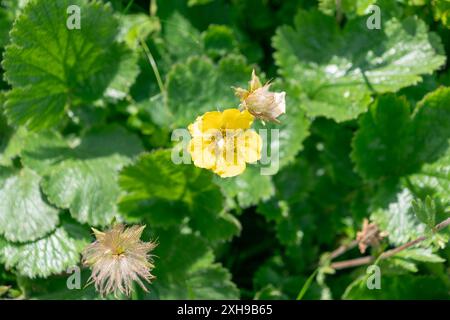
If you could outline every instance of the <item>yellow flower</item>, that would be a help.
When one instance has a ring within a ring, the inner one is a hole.
[[[275,119],[286,112],[285,97],[285,92],[271,92],[269,91],[271,84],[267,83],[263,86],[253,69],[252,78],[249,84],[249,89],[247,90],[240,88],[235,88],[235,94],[240,98],[242,107],[250,112],[254,116],[257,118],[268,121],[273,121],[279,123],[279,120]]]
[[[147,290],[142,281],[143,279],[149,283],[154,278],[150,271],[154,268],[149,254],[157,245],[152,242],[144,242],[140,240],[143,231],[146,226],[133,226],[129,228],[125,228],[123,224],[117,224],[110,230],[103,232],[93,229],[96,238],[95,242],[87,246],[83,253],[83,264],[92,268],[92,273],[89,283],[95,283],[96,290],[105,295],[113,292],[116,297],[119,292],[130,296],[133,281],[137,282],[146,292]]]
[[[202,116],[197,117],[196,121],[188,127],[192,137],[188,149],[194,162],[197,167],[208,169],[213,171],[221,177],[232,177],[240,174],[246,169],[246,163],[253,163],[260,159],[261,155],[262,141],[261,137],[253,130],[249,129],[253,121],[253,116],[246,110],[241,112],[237,109],[227,109],[222,112],[216,111],[206,113]]]

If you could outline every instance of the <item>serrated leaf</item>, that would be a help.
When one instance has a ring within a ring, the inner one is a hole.
[[[436,205],[433,200],[430,196],[427,196],[424,202],[420,199],[414,200],[412,203],[414,212],[419,220],[423,223],[427,225],[428,227],[433,228],[435,224],[436,216]]]
[[[27,126],[34,129],[52,126],[58,123],[63,117],[66,110],[81,102],[90,102],[101,97],[103,93],[115,76],[118,69],[117,61],[121,60],[121,50],[113,41],[116,36],[118,24],[114,18],[110,7],[97,2],[89,2],[85,0],[69,0],[53,1],[37,0],[29,3],[22,11],[11,32],[11,44],[7,46],[3,63],[6,78],[13,88],[7,95],[6,112],[9,119],[14,124]],[[81,9],[81,28],[72,30],[67,27],[67,8],[71,5],[78,5]]]
[[[212,174],[203,170],[195,170],[188,179],[189,183],[186,191],[185,200],[188,204],[189,208],[190,225],[197,230],[210,241],[214,241],[227,240],[240,232],[241,228],[240,222],[232,215],[223,211],[224,201],[222,194],[219,188],[212,183]]]
[[[294,21],[295,28],[283,26],[278,29],[273,41],[276,50],[275,59],[283,77],[299,88],[299,97],[307,113],[312,116],[324,116],[340,121],[353,119],[365,111],[371,100],[370,96],[372,92],[394,92],[402,88],[416,83],[422,79],[420,75],[432,72],[444,64],[446,58],[442,54],[442,46],[434,34],[428,34],[426,24],[415,18],[408,18],[403,21],[392,19],[385,22],[381,30],[368,30],[365,19],[350,20],[342,31],[333,18],[314,11],[300,11]]]
[[[370,108],[369,112],[360,119],[360,128],[354,136],[352,157],[356,165],[357,170],[365,177],[371,179],[383,177],[398,177],[406,175],[418,170],[423,163],[436,161],[446,150],[450,133],[450,110],[448,106],[450,99],[450,88],[441,88],[429,94],[421,101],[413,114],[411,114],[411,108],[406,99],[390,95],[380,97]]]
[[[201,34],[204,45],[204,49],[208,56],[213,59],[224,56],[229,53],[238,53],[237,46],[237,41],[234,34],[232,29],[227,26],[221,25],[209,25],[207,30],[206,30]]]
[[[418,188],[424,190],[426,194],[430,193],[435,195],[439,198],[444,202],[450,202],[450,152],[447,152],[447,154],[437,161],[431,164],[426,164],[419,172],[415,174],[410,177],[411,183]]]
[[[446,0],[435,0],[431,1],[433,11],[434,19],[438,21],[439,20],[448,28],[450,28],[450,1]]]
[[[16,151],[21,149],[20,148],[17,143],[13,143],[12,140],[18,140],[13,138],[13,137],[18,135],[18,131],[22,131],[24,130],[19,130],[15,132],[13,128],[8,125],[7,120],[3,113],[4,111],[4,107],[5,97],[4,93],[0,91],[0,165],[5,166],[10,166],[12,163],[12,159],[17,155]]]
[[[387,209],[379,209],[372,213],[371,219],[379,226],[380,230],[387,231],[390,243],[397,246],[402,245],[424,234],[425,229],[425,225],[417,219],[413,211],[412,203],[413,197],[408,189],[403,189],[397,196],[397,200],[389,205]]]
[[[344,0],[339,2],[340,10],[346,14],[351,16],[354,15],[363,15],[367,13],[371,5],[375,4],[378,0]],[[334,14],[336,10],[337,4],[335,0],[319,0],[319,9],[324,13],[329,15]]]
[[[116,72],[114,76],[111,80],[105,92],[105,96],[116,100],[120,99],[124,99],[128,94],[130,89],[134,83],[140,71],[138,64],[138,54],[127,49],[123,48],[118,48],[115,54],[120,57]]]
[[[189,271],[200,259],[209,254],[209,249],[205,241],[198,236],[190,233],[183,233],[177,228],[173,228],[166,230],[158,230],[157,234],[159,244],[157,248],[155,249],[154,254],[159,257],[157,261],[158,266],[155,270],[155,275],[163,281],[168,281],[172,280],[171,277],[179,277],[180,279],[189,272]]]
[[[164,247],[164,252],[173,252],[170,256],[177,261],[176,270],[181,270],[172,275],[175,277],[160,277],[160,281],[154,283],[154,290],[157,298],[162,299],[195,299],[199,300],[208,299],[239,299],[239,292],[236,286],[231,280],[231,276],[228,270],[214,262],[214,256],[210,250],[198,250],[199,239],[195,240],[195,236],[190,234],[172,236],[172,239],[183,239],[187,243],[180,243],[176,246]],[[189,258],[185,253],[192,250]],[[168,269],[159,271],[169,274]],[[161,249],[160,254],[164,254]],[[182,266],[183,270],[178,268]],[[192,244],[190,240],[194,240]],[[194,245],[191,248],[190,244]]]
[[[260,168],[254,167],[248,167],[243,174],[231,178],[223,179],[216,177],[214,180],[216,184],[220,186],[225,195],[230,198],[237,198],[240,208],[246,208],[250,206],[255,205],[260,201],[268,200],[274,193],[274,188],[271,176],[261,174]]]
[[[145,14],[140,13],[138,14],[129,14],[120,16],[120,22],[121,26],[120,31],[118,37],[119,40],[123,40],[130,48],[134,50],[138,48],[141,41],[145,41],[150,34],[154,32],[159,31],[160,27],[159,21],[156,17],[152,17]]]
[[[0,48],[5,46],[7,44],[8,40],[8,35],[9,31],[12,26],[13,22],[13,15],[8,11],[4,8],[0,7]]]
[[[119,180],[122,189],[128,193],[121,198],[123,202],[131,200],[143,200],[155,197],[166,200],[176,200],[180,198],[184,191],[186,183],[186,178],[181,168],[172,164],[171,153],[165,150],[159,150],[139,156],[135,164],[125,167],[121,172]]]
[[[200,300],[209,299],[227,300],[239,298],[239,291],[236,286],[231,280],[231,275],[228,270],[217,264],[209,266],[210,267],[197,270],[190,275],[187,281],[186,288],[188,293],[187,298],[190,299],[196,299]]]
[[[409,260],[401,258],[402,257],[393,256],[395,257],[391,257],[386,263],[387,263],[395,268],[399,268],[405,270],[409,272],[413,272],[414,273],[418,271],[417,265]]]
[[[140,157],[136,163],[123,169],[120,175],[119,182],[124,193],[120,201],[121,210],[133,217],[142,217],[159,226],[166,228],[181,222],[183,218],[189,218],[189,225],[210,241],[217,241],[227,239],[240,232],[240,223],[232,216],[223,211],[223,198],[219,188],[212,181],[212,173],[196,168],[191,164],[183,164],[175,165],[172,161],[170,150],[158,150]]]
[[[79,250],[77,242],[68,236],[67,232],[62,228],[58,228],[56,231],[47,236],[36,241],[23,244],[6,243],[4,246],[0,246],[0,259],[4,262],[7,269],[14,268],[20,274],[29,278],[46,277],[52,274],[57,274],[66,270],[68,267],[76,265],[79,261]]]
[[[347,186],[358,186],[361,180],[358,175],[354,172],[354,166],[349,155],[351,151],[351,143],[354,133],[354,128],[350,125],[340,125],[333,121],[328,119],[318,119],[315,120],[311,129],[313,136],[317,136],[317,140],[315,147],[324,170],[330,177],[335,184],[339,184]],[[306,168],[302,170],[307,170]]]
[[[273,91],[286,91],[286,114],[280,116],[278,119],[281,123],[280,124],[272,123],[264,123],[256,120],[254,125],[257,130],[264,130],[259,132],[261,137],[267,137],[267,139],[263,139],[263,150],[265,150],[270,160],[270,164],[262,164],[262,166],[267,168],[272,174],[276,174],[283,167],[293,161],[295,157],[303,148],[303,143],[310,134],[310,120],[306,117],[305,113],[300,107],[300,102],[297,97],[295,89],[291,87],[287,84],[282,82],[275,82],[271,87]],[[278,137],[273,133],[272,130],[278,131]],[[273,171],[268,168],[273,166]]]
[[[21,127],[16,130],[12,130],[11,128],[7,129],[7,133],[4,137],[3,135],[4,141],[0,143],[0,151],[3,151],[0,154],[0,165],[11,166],[13,159],[17,157],[20,153],[24,145],[27,132],[25,128]]]
[[[25,168],[21,170],[14,170],[2,167],[0,175],[0,232],[8,241],[19,242],[33,241],[41,237],[54,230],[59,221],[58,215],[59,211],[47,203],[42,197],[39,184],[42,178],[31,170]]]
[[[163,36],[167,50],[172,55],[180,60],[184,59],[192,55],[201,54],[203,50],[203,44],[201,40],[200,32],[196,28],[192,26],[190,22],[178,12],[174,12],[163,24]]]
[[[144,217],[153,226],[166,227],[166,228],[181,222],[188,210],[187,204],[183,201],[182,196],[186,186],[186,178],[181,168],[172,164],[171,153],[166,150],[160,150],[141,155],[133,165],[125,167],[121,172],[119,178],[119,183],[121,188],[124,192],[120,200],[120,211],[132,217]]]
[[[393,95],[387,95],[379,98],[371,107],[368,113],[361,118],[360,123],[360,128],[354,136],[352,157],[356,165],[357,170],[366,177],[371,178],[375,178],[383,176],[400,176],[409,171],[411,166],[411,155],[414,151],[414,140],[411,116],[411,109],[406,99],[398,98]]]
[[[29,136],[26,146],[22,152],[22,160],[25,165],[35,170],[43,176],[42,187],[50,202],[61,208],[69,209],[72,216],[80,222],[95,225],[108,225],[116,214],[116,201],[120,192],[117,181],[118,172],[122,167],[130,162],[132,157],[138,154],[142,148],[140,142],[135,136],[118,126],[110,126],[101,128],[93,129],[84,135],[77,145],[73,146],[60,135],[53,132],[46,132]]]
[[[406,259],[409,259],[422,262],[434,263],[438,263],[445,262],[445,259],[441,258],[439,255],[432,253],[431,249],[427,248],[413,248],[415,249],[410,249],[399,252],[394,256],[399,257]]]
[[[172,126],[186,127],[190,123],[194,122],[197,117],[208,111],[215,110],[223,110],[229,108],[237,107],[238,103],[234,96],[231,86],[242,87],[246,87],[251,73],[251,68],[246,64],[245,59],[241,56],[235,55],[231,55],[220,60],[217,66],[209,58],[202,56],[195,56],[190,58],[184,63],[177,64],[173,66],[168,75],[166,85],[168,97],[167,105],[174,118]]]

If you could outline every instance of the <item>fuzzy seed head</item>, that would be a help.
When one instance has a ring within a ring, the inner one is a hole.
[[[154,268],[150,253],[156,246],[155,242],[144,242],[140,240],[143,231],[146,226],[132,226],[128,228],[121,224],[116,224],[113,228],[107,231],[103,232],[93,229],[96,240],[85,248],[83,255],[83,264],[92,268],[92,272],[89,283],[94,283],[96,290],[100,292],[103,296],[112,293],[117,297],[118,293],[122,293],[129,296],[131,294],[133,282],[136,282],[143,290],[148,291],[143,282],[143,280],[149,283],[154,278],[150,271]]]

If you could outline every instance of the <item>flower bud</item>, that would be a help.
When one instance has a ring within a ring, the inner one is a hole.
[[[249,91],[241,88],[235,88],[235,94],[240,98],[242,107],[250,112],[253,116],[262,120],[278,122],[279,123],[278,117],[286,112],[285,97],[285,92],[271,92],[269,91],[271,84],[267,83],[263,86],[253,70],[252,74],[252,78],[249,84]]]

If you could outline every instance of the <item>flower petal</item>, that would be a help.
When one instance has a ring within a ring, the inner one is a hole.
[[[222,129],[249,129],[253,121],[253,116],[246,110],[242,111],[242,112],[237,109],[225,109],[222,114],[223,115],[222,120]]]
[[[256,131],[252,130],[247,130],[243,135],[243,143],[240,144],[239,148],[239,152],[243,159],[248,163],[252,163],[258,161],[261,157],[262,139]]]
[[[216,166],[213,171],[221,177],[223,178],[236,176],[240,174],[246,169],[246,165],[245,161],[234,162],[230,162],[224,161],[226,160],[222,158],[218,161]]]
[[[219,129],[221,128],[222,120],[223,117],[220,111],[214,111],[212,112],[208,112],[204,114],[202,118],[201,129],[202,132],[206,132],[213,129]]]
[[[213,143],[209,140],[202,137],[193,137],[189,143],[188,148],[190,154],[195,166],[202,168],[209,169],[213,168],[216,162],[215,147]]]

